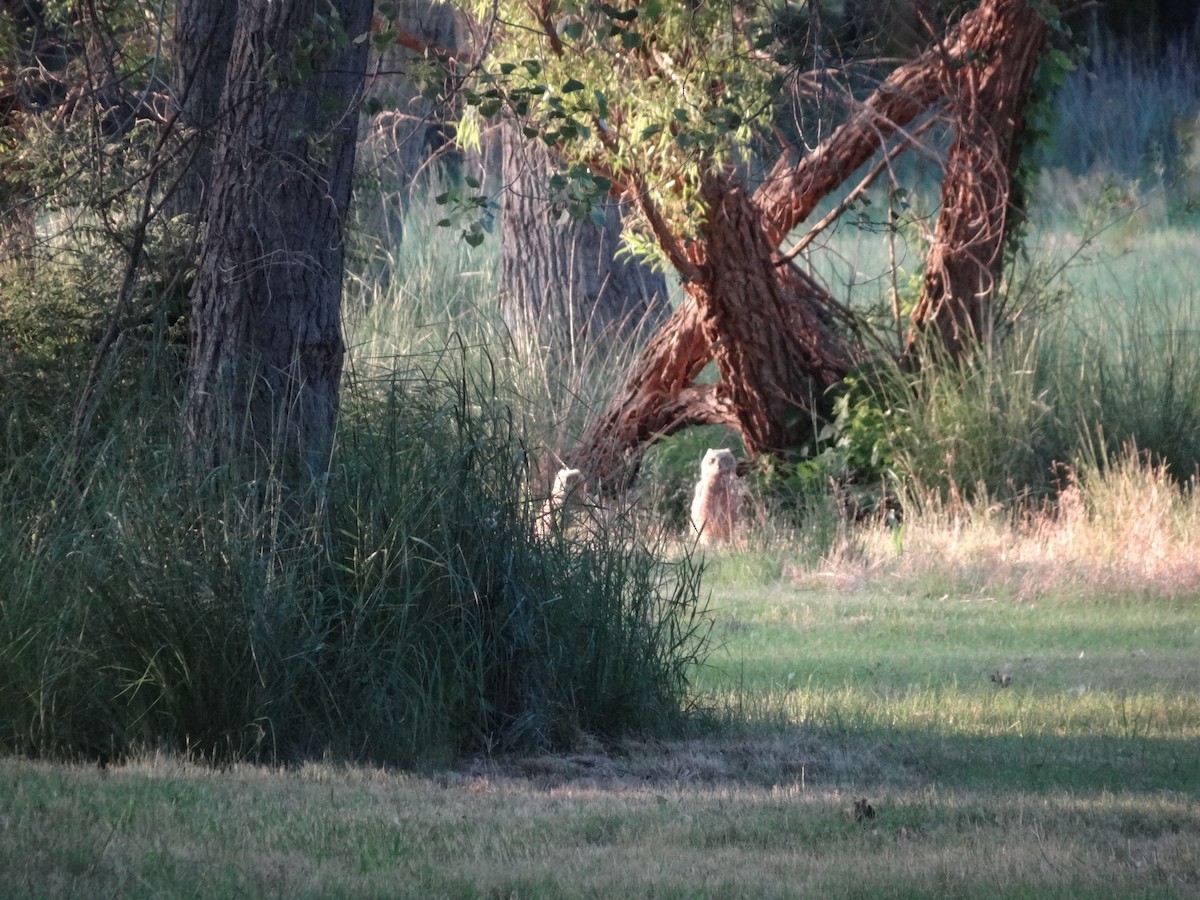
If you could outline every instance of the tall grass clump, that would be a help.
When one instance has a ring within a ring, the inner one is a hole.
[[[198,484],[181,472],[177,453],[181,362],[161,333],[117,348],[118,355],[167,347],[171,359],[117,365],[97,396],[84,442],[64,424],[29,441],[7,443],[0,464],[0,748],[9,753],[105,759],[158,748],[208,759],[292,760],[323,755],[404,765],[439,764],[467,751],[564,746],[579,736],[664,731],[681,722],[689,697],[689,673],[702,654],[707,632],[693,560],[667,561],[626,516],[587,516],[588,527],[536,537],[532,523],[543,498],[533,481],[521,406],[486,364],[486,352],[457,343],[358,372],[344,387],[342,425],[330,477],[307,492],[286,489],[270,470],[240,481],[220,470]],[[6,393],[1,414],[20,408],[22,396]]]
[[[1117,459],[1131,444],[1182,483],[1194,476],[1200,463],[1200,399],[1192,388],[1200,379],[1200,299],[1190,274],[1197,243],[1192,234],[1172,229],[1137,236],[1136,252],[1114,251],[1102,234],[1085,240],[1034,233],[1027,253],[1017,260],[999,301],[1005,317],[991,341],[963,360],[944,359],[934,347],[902,366],[882,358],[845,381],[836,414],[813,458],[800,464],[820,476],[863,485],[884,480],[919,497],[935,494],[943,499],[984,497],[1003,502],[1053,495],[1061,486],[1061,466],[1082,470],[1098,460]]]
[[[1082,463],[1119,456],[1130,443],[1183,482],[1195,475],[1200,464],[1200,399],[1194,387],[1200,380],[1200,296],[1192,281],[1189,261],[1197,248],[1194,237],[1179,244],[1143,241],[1143,252],[1154,261],[1124,276],[1096,280],[1056,327],[1053,340],[1044,342],[1038,364],[1056,399],[1061,415],[1076,433]]]

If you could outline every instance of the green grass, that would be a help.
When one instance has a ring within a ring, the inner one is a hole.
[[[555,756],[478,758],[442,774],[420,775],[315,763],[290,771],[238,766],[220,772],[154,757],[105,770],[14,761],[0,762],[0,892],[6,896],[231,895],[249,892],[302,896],[909,896],[1190,896],[1200,885],[1200,624],[1196,599],[1050,597],[1022,604],[974,595],[932,596],[879,584],[851,592],[818,590],[800,579],[719,585],[713,599],[721,643],[702,684],[733,719],[719,729],[674,742],[579,743],[574,752]],[[851,813],[858,798],[868,798],[876,816],[857,822]],[[1006,688],[989,679],[998,669],[1012,676]]]

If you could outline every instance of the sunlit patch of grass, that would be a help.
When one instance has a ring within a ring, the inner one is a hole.
[[[1200,563],[1193,551],[1200,534],[1200,508],[1193,481],[1182,484],[1132,446],[1106,460],[1094,457],[1078,472],[1064,467],[1060,491],[1055,501],[1005,507],[990,502],[984,491],[974,502],[948,500],[932,492],[911,497],[909,515],[899,530],[871,526],[848,535],[819,567],[791,566],[791,575],[800,585],[849,588],[886,577],[892,583],[930,592],[965,593],[1027,601],[1049,594],[1072,594],[1081,598],[1191,597],[1200,592]]]

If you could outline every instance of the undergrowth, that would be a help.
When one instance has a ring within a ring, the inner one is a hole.
[[[439,764],[471,750],[563,747],[582,734],[664,733],[680,722],[688,701],[688,671],[703,653],[707,623],[699,599],[699,566],[687,556],[671,563],[638,533],[629,517],[604,517],[583,531],[534,538],[533,518],[541,499],[531,487],[524,438],[501,385],[475,379],[458,348],[397,362],[391,375],[347,384],[339,445],[330,478],[306,497],[285,495],[270,472],[240,484],[218,471],[199,487],[182,480],[170,441],[176,409],[150,386],[101,415],[100,440],[82,457],[66,456],[55,438],[5,460],[0,501],[0,743],[8,752],[102,759],[163,748],[209,760],[334,757],[413,765]]]

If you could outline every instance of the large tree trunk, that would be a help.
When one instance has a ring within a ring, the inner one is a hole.
[[[365,73],[366,47],[363,42],[339,42],[335,33],[321,29],[326,5],[315,0],[241,2],[221,104],[221,127],[216,140],[201,261],[192,293],[190,376],[184,406],[185,446],[190,463],[202,470],[223,462],[268,461],[287,478],[318,477],[326,471],[333,436],[344,350],[339,319],[344,255],[342,227],[349,198],[357,125],[353,104]],[[343,30],[351,39],[368,31],[372,0],[335,0]]]
[[[1022,111],[1048,31],[1045,19],[1024,0],[1002,0],[986,4],[963,24],[963,39],[978,52],[965,66],[942,69],[942,93],[950,98],[950,110],[956,133],[944,169],[941,202],[933,243],[928,253],[922,293],[912,315],[912,326],[906,352],[916,352],[922,335],[929,334],[954,358],[962,358],[972,347],[989,340],[994,325],[992,303],[1002,275],[1004,240],[1010,226],[1011,179],[1017,164],[1017,142],[1024,125]]]
[[[238,13],[238,0],[179,0],[174,28],[171,82],[172,93],[179,110],[179,122],[188,129],[184,166],[165,208],[168,215],[191,214],[198,228],[203,214],[202,207],[211,171],[213,144]]]
[[[796,268],[780,263],[747,191],[731,172],[708,177],[701,191],[707,211],[700,240],[689,250],[703,277],[685,286],[702,312],[701,323],[725,390],[730,398],[744,444],[749,454],[780,452],[799,445],[811,429],[812,421],[828,406],[827,389],[847,374],[854,358],[842,335],[834,327],[830,297]]]
[[[573,360],[614,340],[660,326],[670,314],[664,275],[627,256],[620,257],[622,206],[615,201],[603,202],[604,224],[568,218],[547,184],[556,168],[546,148],[521,139],[510,125],[502,130],[503,181],[505,189],[501,204],[501,302],[506,321],[514,332],[532,335],[553,360]]]
[[[817,285],[789,264],[779,265],[759,214],[735,174],[728,172],[709,176],[702,191],[709,211],[699,239],[686,250],[695,271],[684,287],[688,298],[652,341],[605,412],[592,423],[570,458],[572,464],[618,487],[635,474],[646,442],[692,424],[724,424],[737,429],[750,454],[780,452],[802,443],[813,422],[827,413],[829,387],[845,376],[853,362],[852,353],[830,318],[831,301]],[[721,379],[714,385],[698,385],[694,381],[709,360],[715,360]]]

